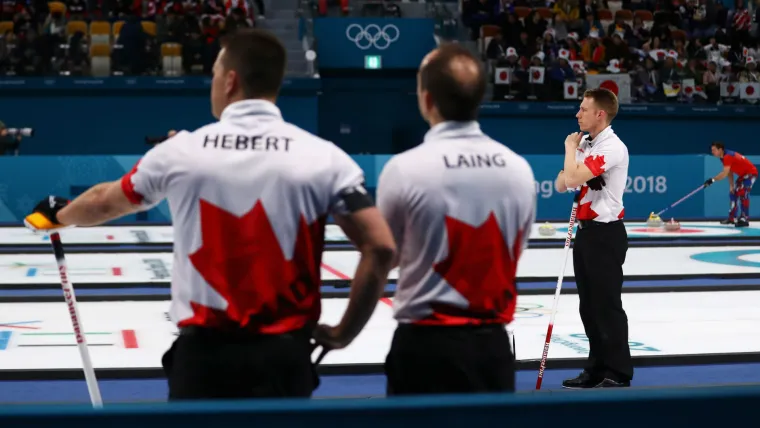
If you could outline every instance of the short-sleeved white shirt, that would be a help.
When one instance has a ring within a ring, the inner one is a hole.
[[[363,188],[364,174],[358,165],[338,147],[284,121],[278,108],[272,103],[261,100],[246,100],[231,104],[222,113],[220,121],[190,132],[181,132],[147,152],[133,169],[121,179],[122,188],[129,199],[147,209],[167,198],[172,215],[174,236],[171,317],[180,326],[244,326],[261,333],[280,333],[297,329],[318,321],[320,314],[320,268],[326,218],[329,213],[341,214],[347,211],[342,195]]]
[[[577,216],[578,220],[592,220],[606,223],[623,219],[624,215],[623,197],[628,176],[629,156],[627,148],[620,138],[616,135],[609,125],[591,141],[586,135],[576,151],[576,161],[585,165],[596,177],[601,176],[605,183],[604,187],[600,191],[591,190],[586,184],[582,185]]]
[[[483,134],[477,122],[444,122],[431,128],[421,145],[391,158],[380,174],[377,191],[377,205],[390,225],[399,250],[399,277],[393,305],[397,322],[437,325],[452,325],[494,323],[508,324],[513,318],[517,294],[515,283],[518,259],[527,242],[536,213],[536,196],[534,175],[528,162],[508,148]]]

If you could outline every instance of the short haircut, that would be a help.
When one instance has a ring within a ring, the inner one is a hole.
[[[234,70],[238,75],[242,91],[245,98],[251,98],[276,97],[279,93],[285,73],[287,60],[286,49],[276,36],[264,30],[248,28],[239,28],[225,35],[220,42],[225,51],[222,64],[226,70]]]
[[[713,146],[720,150],[725,150],[725,148],[724,144],[720,141],[714,141],[711,145],[712,148]]]
[[[596,106],[607,114],[610,123],[617,115],[619,107],[617,96],[610,90],[603,88],[596,88],[594,89],[589,89],[584,92],[584,98],[589,98],[593,100]]]
[[[428,92],[444,121],[471,121],[477,119],[479,109],[484,97],[486,88],[485,78],[481,62],[469,51],[459,44],[447,43],[438,47],[437,52],[420,70],[420,88]],[[453,68],[457,61],[468,62],[477,66],[477,74],[465,78]]]

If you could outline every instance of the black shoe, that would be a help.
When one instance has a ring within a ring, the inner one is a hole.
[[[592,375],[588,372],[584,370],[578,377],[564,380],[562,383],[563,388],[574,389],[581,389],[592,388],[599,384],[602,380],[601,378]]]
[[[749,224],[748,220],[744,219],[740,219],[736,222],[735,227],[748,227],[749,225]]]
[[[728,219],[720,221],[720,224],[725,225],[734,224],[737,222],[733,219]]]
[[[630,387],[630,381],[617,381],[607,378],[604,379],[604,380],[593,387],[594,388],[611,388],[626,387]]]

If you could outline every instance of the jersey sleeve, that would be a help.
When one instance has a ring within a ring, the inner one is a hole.
[[[333,159],[335,168],[335,173],[333,181],[331,185],[331,213],[338,215],[346,215],[374,205],[372,198],[368,193],[365,187],[365,176],[363,171],[355,161],[347,154],[336,147],[334,151]]]
[[[734,161],[734,156],[732,155],[724,155],[722,160],[724,168],[725,167],[730,167],[733,165]]]
[[[596,177],[622,163],[624,156],[623,152],[615,147],[603,146],[598,148],[594,147],[584,159],[583,163],[592,173]]]
[[[404,208],[409,205],[404,201],[404,190],[402,176],[396,163],[391,159],[384,167],[378,179],[377,192],[377,202],[378,208],[388,224],[396,242],[399,247],[401,246],[404,230],[405,219]]]
[[[121,177],[121,187],[126,196],[133,204],[138,205],[145,209],[151,208],[163,200],[166,196],[167,180],[171,163],[171,149],[168,143],[179,138],[183,138],[187,135],[184,131],[154,147],[143,156],[128,173]]]

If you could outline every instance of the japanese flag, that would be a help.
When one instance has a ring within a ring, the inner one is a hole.
[[[564,99],[579,99],[578,92],[578,83],[575,81],[564,81]]]
[[[543,84],[544,82],[545,68],[543,67],[531,66],[529,70],[529,83],[538,84]]]
[[[494,84],[510,84],[512,75],[512,68],[495,68]]]
[[[750,99],[755,100],[760,98],[760,83],[756,82],[749,82],[745,83],[739,83],[740,91],[740,99]]]
[[[729,82],[725,81],[720,83],[720,97],[739,97],[739,88],[738,83],[734,82]]]
[[[586,75],[586,85],[588,89],[603,88],[607,89],[616,94],[620,103],[626,104],[631,103],[631,78],[629,74],[625,73],[613,73],[609,74],[596,74]]]
[[[683,79],[682,84],[682,89],[684,95],[691,98],[697,96],[705,98],[707,97],[702,87],[696,86],[694,79]]]

